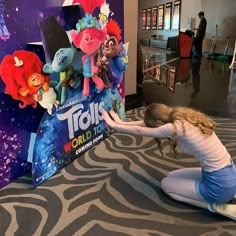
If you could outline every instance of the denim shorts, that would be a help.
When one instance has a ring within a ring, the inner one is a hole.
[[[203,170],[202,171],[202,177],[201,181],[196,181],[196,186],[195,186],[197,194],[204,200],[208,202],[209,203],[224,202],[228,202],[229,201],[233,198],[236,193],[236,169],[234,165],[227,165],[227,166],[219,170],[211,172],[207,172]]]

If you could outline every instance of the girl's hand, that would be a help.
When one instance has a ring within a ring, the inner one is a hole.
[[[112,118],[115,122],[120,124],[124,122],[120,119],[119,115],[115,112],[113,111],[115,110],[110,110],[109,113],[110,114]]]
[[[102,116],[103,118],[110,127],[114,129],[116,124],[117,123],[113,120],[112,120],[107,111],[104,110],[102,113]]]

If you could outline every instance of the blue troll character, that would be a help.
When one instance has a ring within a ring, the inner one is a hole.
[[[79,86],[81,82],[79,78],[78,80],[79,71],[76,71],[72,65],[74,56],[76,51],[71,44],[68,36],[65,31],[54,16],[49,16],[39,23],[39,27],[40,27],[43,45],[45,52],[46,57],[46,61],[50,61],[44,65],[43,70],[44,72],[49,74],[58,73],[60,74],[60,81],[55,88],[58,94],[58,99],[61,105],[65,102],[68,96],[68,91],[70,87],[75,88]]]
[[[71,48],[60,48],[55,54],[52,64],[48,63],[45,64],[43,68],[43,72],[51,74],[56,72],[61,74],[60,75],[60,81],[56,87],[55,86],[56,91],[58,91],[60,98],[60,104],[63,104],[66,100],[68,96],[68,90],[69,86],[73,88],[77,88],[80,84],[80,80],[77,79],[76,71],[74,69],[72,65],[72,63],[74,55],[74,50]]]

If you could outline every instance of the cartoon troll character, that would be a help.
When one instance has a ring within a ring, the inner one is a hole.
[[[43,70],[44,72],[50,74],[56,73],[60,73],[60,81],[55,88],[61,105],[67,100],[69,92],[69,88],[73,88],[73,89],[77,88],[80,84],[79,75],[78,71],[75,70],[73,66],[73,62],[75,51],[71,46],[71,43],[67,34],[63,28],[54,16],[49,16],[39,22],[39,26],[41,31],[42,40],[46,56],[50,60],[44,65]]]
[[[55,90],[51,87],[49,85],[50,80],[48,75],[47,75],[42,72],[43,64],[35,53],[22,50],[18,50],[20,51],[15,51],[12,55],[8,55],[4,57],[1,63],[0,68],[0,75],[6,86],[5,91],[8,94],[14,99],[23,102],[19,104],[19,108],[23,108],[28,105],[32,105],[35,109],[38,101],[42,107],[48,109],[49,114],[51,114],[53,105],[57,106],[59,101],[56,101],[56,95]]]
[[[123,72],[126,70],[127,66],[128,59],[127,54],[127,50],[121,42],[120,44],[121,36],[121,30],[118,24],[115,20],[111,19],[110,19],[106,25],[107,29],[107,36],[105,41],[102,45],[102,50],[103,56],[99,61],[98,59],[97,65],[100,69],[101,73],[101,76],[104,82],[109,89],[110,85],[110,83],[114,86],[120,84],[123,79]]]
[[[51,74],[56,72],[61,74],[60,75],[60,81],[56,87],[55,89],[58,91],[60,99],[60,104],[62,105],[66,100],[68,96],[69,86],[73,88],[79,87],[80,83],[80,81],[75,77],[77,76],[74,69],[72,65],[73,55],[74,57],[74,51],[70,48],[60,48],[55,54],[52,64],[48,63],[45,64],[43,68],[43,72]]]
[[[74,0],[73,3],[80,3],[84,9],[85,13],[85,17],[79,20],[76,26],[77,30],[73,30],[71,34],[73,43],[76,47],[81,49],[85,54],[82,58],[83,66],[84,84],[84,88],[83,95],[88,97],[89,93],[89,83],[90,77],[97,86],[98,90],[102,90],[104,88],[104,84],[102,80],[97,76],[98,71],[98,67],[94,63],[94,53],[98,50],[100,46],[105,40],[107,31],[105,26],[102,28],[99,22],[95,17],[91,16],[93,12],[96,7],[100,7],[104,2],[106,0]]]

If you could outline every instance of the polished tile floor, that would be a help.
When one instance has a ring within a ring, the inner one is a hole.
[[[229,69],[230,61],[220,61],[216,59],[210,59],[206,58],[198,59],[185,59],[179,58],[178,54],[172,53],[165,50],[159,50],[142,46],[144,69],[144,77],[142,89],[142,93],[143,101],[147,104],[155,102],[162,103],[173,106],[185,106],[194,108],[212,116],[227,117],[236,118],[236,72],[234,73]]]

